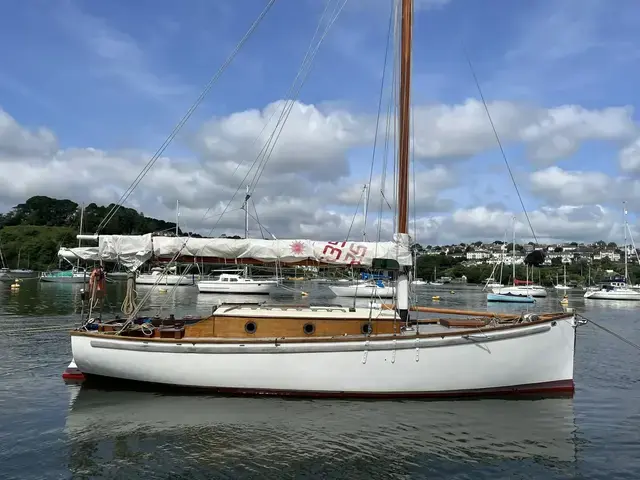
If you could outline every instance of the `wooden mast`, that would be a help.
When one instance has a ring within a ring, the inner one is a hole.
[[[397,232],[403,234],[409,234],[408,210],[409,184],[410,119],[410,103],[412,44],[413,0],[402,0],[401,31],[400,85],[399,92],[399,142],[398,165],[398,207]]]
[[[409,232],[408,211],[409,201],[409,160],[410,138],[410,97],[411,75],[412,22],[413,10],[413,0],[402,0],[401,7],[401,43],[400,66],[399,111],[399,140],[398,163],[398,202],[397,233],[406,236]],[[405,323],[409,323],[409,270],[405,268],[399,272],[396,286],[397,306],[400,319]]]

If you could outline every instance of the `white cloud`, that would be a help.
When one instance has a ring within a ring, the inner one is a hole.
[[[372,149],[374,118],[328,104],[322,108],[297,102],[253,196],[260,222],[279,238],[299,236],[342,240],[350,230],[351,238],[362,236],[363,215],[353,216],[368,169],[367,160],[352,155],[353,149]],[[192,140],[196,158],[161,157],[128,201],[128,205],[157,218],[174,219],[176,199],[181,202],[181,223],[190,230],[208,231],[227,208],[214,234],[242,232],[244,223],[241,208],[246,178],[254,178],[250,167],[275,124],[282,100],[259,110],[240,112],[206,122]],[[106,151],[93,148],[59,148],[55,134],[46,128],[27,128],[0,111],[0,170],[13,175],[0,175],[0,205],[14,205],[35,194],[105,204],[116,201],[148,161],[149,153],[137,151]],[[478,237],[501,238],[512,213],[501,208],[478,204],[474,209],[457,209],[454,201],[443,199],[442,192],[464,184],[468,192],[487,189],[460,167],[436,162],[430,167],[416,165],[415,196],[418,217],[411,229],[422,243],[470,240]],[[611,193],[611,179],[599,172],[566,172],[555,166],[532,174],[532,191],[542,198],[553,199],[554,205],[583,205],[540,209],[530,214],[538,237],[590,239],[603,237],[612,224],[604,208],[588,206],[617,199],[618,192],[630,193],[634,183],[613,183],[616,192]],[[627,109],[590,111],[574,107],[558,107],[550,110],[495,101],[496,119],[512,142],[544,142],[557,131],[577,143],[591,138],[608,139],[630,132]],[[492,135],[483,119],[481,104],[471,100],[462,105],[419,107],[416,113],[416,148],[422,157],[470,156],[492,147]],[[369,238],[376,238],[381,172],[374,170],[367,231]],[[388,202],[394,202],[393,169],[389,169],[385,189]],[[394,226],[390,215],[384,216],[381,226],[382,237],[388,238]],[[260,235],[255,219],[251,219],[251,235]]]
[[[564,205],[559,207],[545,207],[529,212],[529,217],[538,241],[543,242],[572,240],[583,241],[593,241],[601,239],[617,241],[622,233],[618,219],[611,211],[599,205]],[[458,243],[460,238],[467,239],[502,239],[506,231],[511,236],[514,215],[516,219],[516,235],[519,241],[533,241],[531,230],[522,212],[492,209],[482,206],[473,208],[457,210],[449,217],[440,220],[440,230],[447,233],[441,237],[441,243],[452,242]]]
[[[640,206],[637,199],[640,192],[640,182],[626,177],[613,177],[602,172],[594,171],[569,171],[556,167],[550,167],[530,174],[531,191],[535,194],[556,205],[569,203],[591,204],[610,203],[627,201],[633,206]]]
[[[627,146],[620,151],[619,156],[619,160],[620,168],[624,171],[630,173],[636,173],[640,172],[640,137],[632,143]]]
[[[0,155],[5,156],[22,156],[49,157],[58,149],[56,136],[50,130],[41,127],[33,131],[23,127],[17,123],[15,119],[6,112],[0,108]]]
[[[356,146],[364,145],[374,137],[371,126],[366,119],[355,117],[343,110],[336,110],[324,113],[314,106],[295,102],[281,133],[274,136],[277,142],[270,152],[268,166],[269,172],[276,173],[296,172],[310,174],[317,178],[329,180],[336,180],[349,174],[349,167],[346,154],[349,149]],[[278,124],[285,106],[285,101],[278,101],[270,104],[262,110],[250,110],[233,114],[224,118],[215,119],[205,124],[194,141],[196,147],[203,157],[213,162],[226,161],[250,166],[258,159],[263,157],[261,153],[265,144]]]
[[[531,160],[538,164],[548,164],[567,157],[576,152],[582,143],[587,140],[624,141],[636,135],[639,129],[633,120],[633,109],[629,107],[615,107],[598,110],[587,110],[580,106],[568,105],[547,109],[513,102],[495,101],[487,105],[497,131],[503,143],[525,142]],[[469,99],[465,103],[451,106],[439,105],[416,108],[414,112],[416,137],[415,146],[416,155],[427,158],[459,157],[464,158],[480,152],[496,148],[497,144],[483,104],[476,99]]]
[[[455,176],[453,172],[440,164],[430,169],[416,171],[415,176],[411,181],[409,187],[409,197],[410,209],[420,213],[449,211],[452,207],[451,202],[439,198],[439,193],[447,189],[455,187],[461,180]],[[373,178],[370,186],[369,199],[370,209],[378,212],[381,200],[386,206],[386,202],[393,203],[395,188],[393,175],[388,174],[385,180],[384,191],[384,199],[381,192],[382,176],[378,175]],[[347,186],[338,194],[337,199],[340,203],[351,206],[362,205],[363,186],[367,183],[369,179],[362,179],[358,181],[349,180]]]

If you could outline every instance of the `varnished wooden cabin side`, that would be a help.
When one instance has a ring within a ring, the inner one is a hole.
[[[185,328],[184,337],[189,338],[205,338],[209,337],[224,338],[269,338],[292,337],[331,337],[349,335],[357,335],[370,332],[374,335],[400,333],[400,323],[398,319],[388,318],[379,318],[369,321],[365,319],[351,319],[311,318],[307,319],[274,317],[244,316],[219,316],[213,315]]]

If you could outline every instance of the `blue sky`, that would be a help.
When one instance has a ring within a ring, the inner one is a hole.
[[[107,151],[130,150],[155,150],[265,5],[267,0],[224,1],[220,0],[150,1],[35,0],[27,2],[6,2],[0,22],[0,107],[26,129],[45,127],[55,133],[61,149],[91,147]],[[416,0],[413,101],[417,105],[458,105],[478,95],[465,55],[469,55],[488,101],[512,102],[541,110],[573,104],[587,111],[637,105],[640,79],[637,20],[640,16],[640,4],[633,0],[541,0],[534,2],[458,0]],[[196,134],[205,121],[264,106],[283,98],[292,81],[326,2],[319,0],[278,0],[259,28],[217,84],[169,153],[184,159],[194,155],[187,139]],[[323,44],[299,99],[324,111],[338,108],[356,115],[376,115],[391,2],[386,0],[350,0]],[[507,154],[530,209],[537,209],[551,200],[529,190],[528,175],[556,164],[566,171],[597,172],[635,182],[635,173],[622,172],[617,161],[620,150],[634,141],[633,134],[609,132],[616,127],[590,127],[591,133],[580,133],[586,122],[601,122],[583,115],[562,131],[579,142],[576,150],[543,163],[529,161],[530,148],[518,141],[507,141]],[[484,204],[497,208],[513,208],[515,197],[498,149],[484,148],[463,158],[430,155],[418,168],[446,165],[462,182],[439,194],[464,209]],[[351,172],[368,171],[369,154],[361,152],[350,156]],[[629,110],[629,121],[638,122],[638,112]],[[612,209],[621,202],[618,195],[609,200]]]

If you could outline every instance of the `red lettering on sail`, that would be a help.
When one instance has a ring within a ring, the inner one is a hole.
[[[328,255],[332,258],[323,258],[323,260],[331,262],[332,261],[338,263],[345,263],[353,265],[358,265],[362,263],[367,251],[366,245],[351,243],[348,248],[348,250],[343,257],[344,249],[347,245],[347,242],[327,242],[323,250],[323,256]]]
[[[364,245],[352,243],[349,248],[349,253],[345,256],[345,260],[349,260],[351,265],[360,265],[367,252],[367,247]]]
[[[323,255],[328,254],[334,257],[330,260],[336,261],[340,260],[342,253],[342,249],[332,245],[338,245],[340,242],[327,242],[327,244],[323,250]],[[346,242],[342,242],[341,248],[345,246]]]

